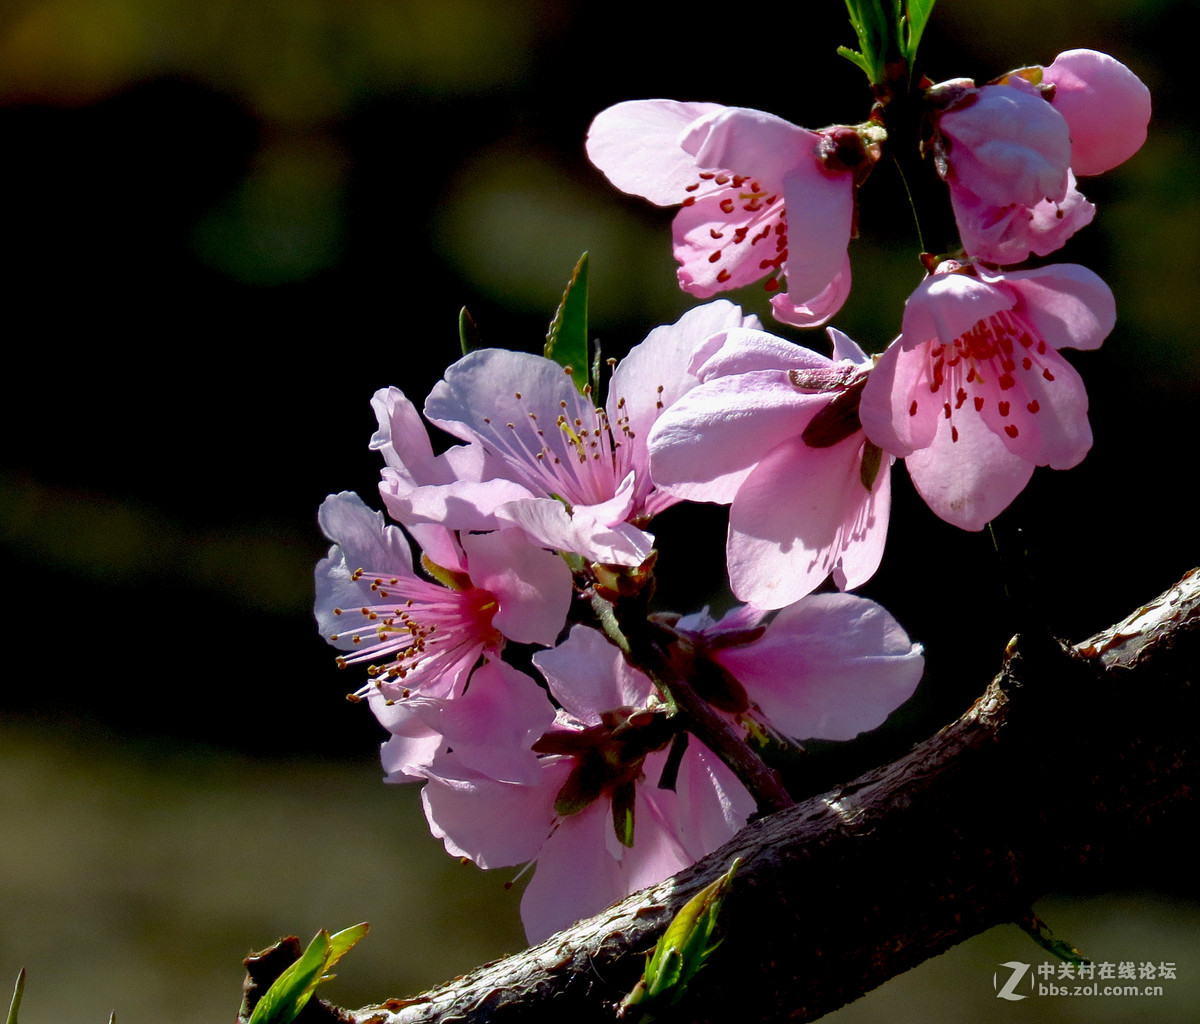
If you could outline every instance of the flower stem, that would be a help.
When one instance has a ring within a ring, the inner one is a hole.
[[[669,635],[646,617],[642,601],[634,599],[634,608],[626,609],[623,602],[615,606],[593,594],[592,606],[606,634],[623,652],[629,663],[649,677],[682,727],[700,740],[730,768],[753,796],[761,813],[766,813],[792,806],[795,802],[788,792],[779,773],[769,766],[749,744],[741,731],[702,697],[674,666],[666,645]]]

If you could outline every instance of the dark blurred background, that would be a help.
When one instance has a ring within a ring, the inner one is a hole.
[[[312,566],[326,550],[314,514],[326,493],[353,488],[377,505],[371,394],[395,384],[419,402],[458,352],[457,315],[467,305],[487,343],[536,351],[574,261],[590,251],[592,331],[615,356],[694,304],[675,287],[668,212],[615,192],[585,159],[582,142],[592,115],[618,100],[664,96],[760,107],[807,126],[863,120],[870,107],[861,74],[833,50],[854,40],[837,0],[703,15],[691,6],[483,0],[11,0],[0,9],[0,273],[7,313],[0,488],[0,553],[11,638],[0,681],[0,986],[24,964],[30,979],[21,1020],[209,1020],[237,1009],[241,956],[283,934],[372,920],[375,932],[343,964],[329,995],[350,1005],[404,994],[522,945],[514,892],[445,856],[426,831],[414,790],[380,785],[375,721],[341,697],[358,683],[338,671],[311,618]],[[933,518],[898,470],[889,552],[866,593],[884,602],[927,647],[929,675],[915,702],[866,743],[816,752],[806,783],[816,788],[901,750],[961,712],[988,681],[1015,626],[1003,583],[1022,583],[1055,634],[1078,641],[1153,597],[1197,562],[1191,480],[1200,361],[1193,322],[1200,215],[1189,39],[1195,0],[1107,0],[1100,4],[941,0],[921,50],[930,77],[989,77],[1079,45],[1113,52],[1150,85],[1156,109],[1146,147],[1118,171],[1080,183],[1099,215],[1060,256],[1096,269],[1116,292],[1119,324],[1100,351],[1072,357],[1090,386],[1095,448],[1079,469],[1043,471],[997,524],[1003,564],[986,534],[963,534]],[[1167,843],[1049,901],[1098,959],[1179,960],[1180,980],[1165,983],[1175,1009],[1200,993],[1200,922],[1190,858]],[[863,238],[851,247],[856,289],[834,324],[874,351],[895,335],[904,298],[921,277],[904,194],[883,168],[864,193]],[[851,1020],[1008,1019],[990,987],[994,962],[1044,957],[1015,930],[982,937],[841,1013]],[[722,509],[663,516],[663,603],[683,611],[722,597]],[[1036,1020],[1150,1020],[1145,1005],[1067,1001]],[[732,296],[766,315],[765,293],[755,286]],[[824,349],[823,333],[789,335]]]

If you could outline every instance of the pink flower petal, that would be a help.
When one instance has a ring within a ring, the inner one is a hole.
[[[1075,49],[1061,53],[1043,73],[1043,82],[1056,87],[1051,105],[1063,115],[1071,130],[1071,166],[1078,175],[1095,175],[1114,168],[1136,153],[1145,141],[1151,110],[1151,97],[1148,89],[1132,71],[1109,55],[1088,49]]]
[[[784,180],[784,193],[787,206],[787,293],[789,304],[808,305],[823,296],[825,305],[829,305],[831,287],[837,293],[849,290],[849,267],[847,253],[852,231],[854,211],[854,179],[850,171],[834,172],[814,160],[795,165]],[[839,274],[844,275],[844,282],[834,283]]]
[[[726,189],[712,194],[700,196],[677,213],[672,226],[675,259],[681,264],[677,274],[680,288],[699,298],[708,298],[719,292],[750,284],[769,274],[778,274],[782,263],[778,253],[788,245],[782,227],[782,192],[768,194],[763,200],[741,200],[738,190]]]
[[[1116,324],[1115,300],[1110,289],[1100,277],[1087,268],[1072,264],[1057,264],[1032,270],[1012,272],[1002,276],[1006,287],[1019,298],[1014,310],[1026,316],[1047,344],[1055,348],[1065,347],[1087,350],[1098,348]],[[980,275],[986,283],[1002,279],[984,273]]]
[[[442,734],[456,763],[496,781],[536,786],[542,782],[542,767],[531,745],[554,723],[555,711],[545,691],[530,677],[501,661],[490,659],[472,673],[465,692],[451,699],[417,701],[413,711],[426,725]]]
[[[871,601],[849,594],[814,594],[782,610],[756,644],[721,649],[716,659],[738,679],[772,725],[789,737],[845,740],[877,726],[912,694],[923,673],[924,663],[920,645],[912,644],[904,630],[885,609]]]
[[[530,543],[520,530],[501,530],[485,534],[468,534],[461,539],[474,585],[493,593],[499,606],[493,617],[493,624],[510,639],[520,643],[553,644],[564,625],[573,594],[573,579],[570,570],[560,556]]]
[[[862,435],[857,433],[828,448],[811,448],[797,435],[783,441],[761,460],[741,485],[731,505],[727,554],[731,588],[738,599],[763,608],[779,608],[802,598],[838,569],[859,583],[873,575],[882,553],[890,509],[889,467],[882,467],[870,493],[861,482]],[[849,560],[849,575],[841,561],[845,551],[855,551]]]
[[[527,862],[538,856],[552,831],[555,817],[554,802],[571,769],[569,759],[543,761],[541,783],[536,786],[502,783],[453,763],[443,766],[436,764],[425,773],[429,781],[422,790],[421,798],[432,835],[442,840],[448,853],[457,857],[467,856],[482,868],[503,867]]]
[[[950,194],[956,222],[964,248],[973,258],[1002,265],[1022,262],[1031,254],[1045,256],[1061,248],[1070,237],[1093,220],[1095,207],[1075,189],[1074,175],[1069,173],[1069,188],[1062,202],[1041,201],[1032,208],[1018,205],[999,207],[987,204],[956,183],[950,183]]]
[[[977,323],[1002,310],[1011,308],[1016,300],[1012,295],[968,274],[952,272],[943,272],[927,276],[908,298],[903,312],[901,344],[908,349],[937,337],[947,343],[967,332]]]
[[[521,918],[529,943],[538,943],[582,918],[594,914],[627,894],[620,864],[609,855],[605,845],[607,835],[613,832],[610,802],[600,799],[580,812],[560,822],[540,851],[536,871],[521,899]]]
[[[1036,93],[1007,85],[987,85],[968,93],[966,99],[942,114],[937,125],[950,144],[946,156],[952,180],[956,180],[985,202],[997,206],[1016,204],[1031,207],[1046,198],[1060,202],[1067,192],[1067,171],[1071,162],[1070,132],[1065,119]]]
[[[906,457],[905,462],[915,488],[934,513],[944,520],[965,530],[978,531],[1003,511],[1027,485],[1034,469],[1034,464],[1009,451],[1001,438],[990,429],[981,417],[966,417],[959,423],[957,441],[951,442],[951,421],[939,417],[937,434],[932,443]]]
[[[768,191],[782,188],[784,177],[796,167],[815,163],[820,137],[817,133],[794,125],[774,115],[753,109],[733,107],[713,110],[691,124],[679,140],[680,146],[693,157],[696,167],[718,169],[758,179]]]
[[[717,377],[688,393],[657,423],[650,436],[651,472],[658,486],[671,494],[693,501],[730,502],[754,465],[781,441],[799,434],[827,400],[823,396],[802,394],[789,381],[784,370],[770,369]]]
[[[624,706],[643,707],[655,691],[648,677],[630,667],[619,650],[597,630],[577,624],[572,629],[567,640],[550,650],[540,651],[533,656],[534,664],[548,681],[552,695],[568,714],[585,726],[597,724],[603,711]]]
[[[790,277],[786,294],[772,296],[771,303],[774,316],[783,323],[801,327],[814,327],[825,323],[839,311],[849,294],[851,287],[850,261],[847,253],[844,259],[842,268],[824,289],[813,295],[800,299],[793,297],[802,295],[802,290],[793,290]]]

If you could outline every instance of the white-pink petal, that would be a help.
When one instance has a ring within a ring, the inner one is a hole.
[[[755,177],[770,190],[781,188],[786,175],[797,167],[815,164],[820,137],[817,133],[790,123],[772,114],[748,108],[720,108],[709,112],[691,124],[680,138],[681,148],[691,155],[696,167],[718,169]]]
[[[697,182],[697,168],[694,158],[682,148],[680,142],[688,127],[699,118],[726,109],[717,104],[652,99],[619,103],[601,112],[593,121],[588,131],[586,150],[589,158],[620,191],[644,197],[657,205],[676,205],[687,196],[686,186]]]
[[[849,269],[847,251],[852,231],[854,211],[854,176],[848,171],[831,171],[815,159],[794,166],[784,179],[784,193],[787,210],[787,294],[789,303],[809,305],[829,292],[840,274],[846,279],[834,291],[849,290]]]
[[[927,276],[917,287],[906,302],[903,314],[900,344],[910,348],[937,337],[947,344],[993,314],[1012,307],[1016,300],[1012,295],[968,274],[944,272]]]
[[[553,649],[537,652],[533,657],[534,664],[545,677],[556,700],[572,718],[585,726],[597,724],[603,712],[623,706],[644,707],[655,691],[649,678],[631,667],[618,649],[597,630],[581,625],[572,626],[568,639]]]
[[[823,325],[840,310],[849,294],[851,287],[850,257],[846,253],[841,269],[823,289],[814,295],[803,297],[800,290],[792,288],[789,277],[787,293],[774,295],[771,299],[773,314],[781,322],[800,327],[811,327]]]
[[[482,868],[504,867],[528,862],[538,856],[553,830],[555,800],[571,769],[569,759],[542,760],[540,784],[533,786],[499,782],[451,761],[445,764],[436,763],[424,773],[429,780],[420,793],[431,833],[442,840],[448,853],[457,857],[468,857]]]
[[[660,489],[691,501],[729,502],[760,459],[783,440],[800,434],[828,399],[821,395],[800,393],[789,381],[784,369],[767,369],[716,377],[688,393],[656,424],[650,436],[651,472]]]

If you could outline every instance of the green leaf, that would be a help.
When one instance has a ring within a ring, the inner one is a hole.
[[[248,1024],[291,1024],[310,999],[317,985],[333,977],[328,971],[368,932],[369,925],[365,922],[331,935],[324,929],[319,931],[300,958],[283,971],[255,1006]]]
[[[873,78],[873,72],[871,64],[862,54],[845,46],[839,46],[836,52],[850,61],[862,70],[869,78]]]
[[[543,354],[570,371],[576,386],[582,393],[586,393],[590,385],[588,350],[588,284],[587,280],[588,254],[584,252],[576,265],[548,331]]]
[[[906,20],[907,30],[906,37],[903,43],[905,56],[911,71],[915,63],[917,50],[924,30],[930,17],[936,0],[908,0]]]
[[[325,965],[325,973],[320,980],[326,980],[331,977],[328,973],[350,949],[354,947],[369,932],[369,922],[363,922],[336,933],[330,937],[330,952]]]
[[[840,46],[838,52],[861,68],[873,85],[882,83],[885,77],[885,66],[891,46],[891,42],[896,36],[895,16],[884,10],[884,0],[845,0],[852,27],[855,31],[860,48],[858,53]]]
[[[722,903],[731,885],[733,876],[743,861],[737,857],[731,864],[728,871],[698,893],[679,911],[657,943],[647,962],[643,977],[621,1004],[622,1017],[632,1006],[649,1003],[665,1006],[674,1005],[683,995],[688,985],[718,944],[709,944]]]
[[[459,337],[462,354],[465,355],[472,351],[483,347],[482,339],[477,326],[465,305],[460,311],[458,322]]]
[[[26,973],[24,968],[21,968],[15,983],[14,993],[11,1000],[6,1020],[6,1024],[17,1024],[17,1019],[25,984]]]

